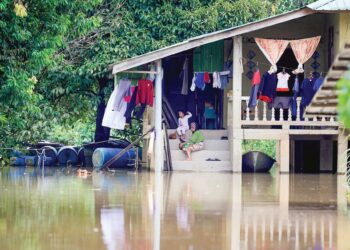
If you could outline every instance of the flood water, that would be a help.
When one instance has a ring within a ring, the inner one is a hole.
[[[75,171],[67,169],[47,169],[43,171],[32,168],[5,168],[0,170],[0,249],[184,249],[350,249],[350,211],[348,207],[344,177],[335,175],[287,175],[211,173],[166,173],[159,175],[152,173],[118,172],[109,174],[97,173],[85,178],[78,177]]]

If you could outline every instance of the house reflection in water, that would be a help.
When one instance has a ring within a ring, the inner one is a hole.
[[[18,170],[13,168],[9,171],[1,170],[0,185],[2,192],[0,198],[0,249],[28,248],[37,249],[208,249],[349,249],[350,245],[347,235],[350,230],[350,221],[344,176],[336,175],[288,175],[209,173],[150,173],[118,172],[111,175],[95,172],[92,177],[83,180],[56,170],[49,176],[35,173],[33,169]],[[15,240],[20,235],[22,241]]]
[[[278,175],[274,177],[270,175],[238,174],[172,173],[174,174],[160,174],[161,181],[160,186],[156,182],[156,174],[151,174],[144,178],[136,178],[134,186],[145,187],[139,194],[143,204],[139,209],[139,214],[130,221],[138,229],[142,220],[148,223],[143,232],[128,229],[123,232],[135,233],[149,244],[140,249],[153,249],[152,239],[159,240],[159,249],[291,249],[343,249],[350,246],[342,235],[350,229],[345,189],[343,176],[325,175]],[[156,221],[151,219],[156,217],[157,206],[159,206],[160,230],[155,229]],[[158,203],[155,198],[155,193],[149,190],[158,189],[162,196]],[[135,244],[137,238],[131,235],[127,238],[131,245]],[[126,197],[136,190],[128,189]],[[139,217],[143,217],[141,221],[135,221]],[[157,230],[159,235],[154,235]]]

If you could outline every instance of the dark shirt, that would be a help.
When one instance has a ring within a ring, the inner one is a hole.
[[[300,88],[301,97],[302,97],[301,101],[301,105],[304,106],[308,106],[310,103],[315,93],[314,86],[316,78],[307,78],[303,80],[303,81]]]
[[[277,78],[276,73],[270,74],[267,72],[265,72],[261,79],[261,81],[259,89],[259,96],[258,98],[263,101],[268,103],[272,102],[273,98],[276,96]]]

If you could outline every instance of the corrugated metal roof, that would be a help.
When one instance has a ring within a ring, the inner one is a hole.
[[[310,117],[325,116],[337,116],[338,92],[336,84],[350,68],[350,45],[346,45],[345,49],[340,52],[337,56],[332,65],[327,75],[321,88],[316,94],[313,99],[310,105],[305,109],[305,115]]]
[[[320,0],[318,1],[308,5],[307,7],[314,10],[323,12],[342,11],[346,11],[350,10],[350,0]]]

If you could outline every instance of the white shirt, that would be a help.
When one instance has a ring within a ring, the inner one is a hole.
[[[178,126],[181,127],[188,129],[189,127],[188,121],[191,116],[192,118],[192,114],[189,112],[186,113],[188,114],[181,118],[178,118]]]
[[[277,86],[277,91],[280,92],[288,92],[289,90],[288,85],[288,81],[290,77],[291,76],[287,73],[286,73],[281,72],[277,74],[278,81]]]

